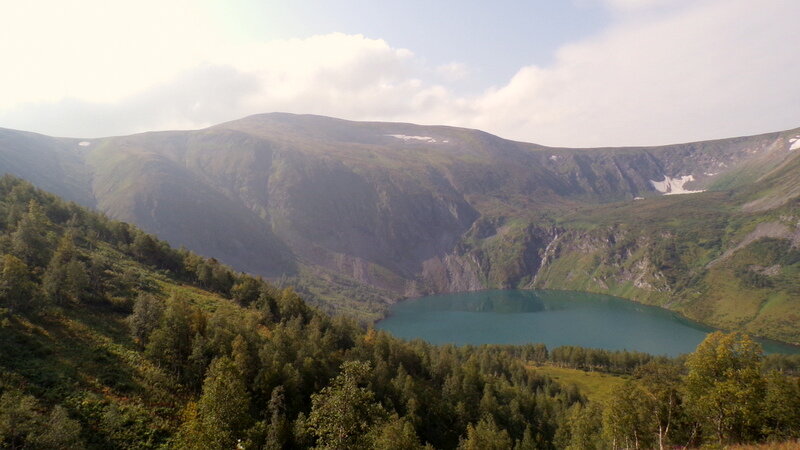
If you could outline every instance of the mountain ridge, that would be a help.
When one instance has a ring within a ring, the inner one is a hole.
[[[351,121],[320,116],[271,113],[256,115],[199,130],[156,132],[96,139],[55,138],[0,130],[0,168],[74,201],[101,210],[116,219],[132,222],[172,243],[214,257],[238,269],[274,278],[289,277],[299,283],[303,294],[334,310],[353,312],[370,321],[399,297],[497,287],[562,288],[603,292],[675,309],[694,319],[724,328],[741,329],[759,320],[760,308],[748,306],[749,316],[726,317],[730,305],[708,308],[704,299],[735,291],[726,281],[712,280],[722,268],[706,268],[704,264],[740,244],[737,239],[760,222],[796,216],[800,182],[792,169],[800,161],[790,147],[800,128],[751,136],[652,147],[558,148],[507,140],[481,131],[443,126]],[[776,291],[794,304],[793,286],[788,291],[773,287],[758,290],[759,305],[769,304]],[[800,339],[796,332],[768,332],[776,318],[769,318],[757,333],[784,340]],[[719,226],[708,233],[689,214],[701,215]],[[781,275],[762,275],[772,281],[789,277],[794,266],[783,264]],[[734,282],[757,273],[737,266]],[[702,190],[706,193],[664,196],[671,193]],[[656,235],[675,244],[665,250]],[[627,238],[634,243],[620,250],[618,242]],[[697,261],[679,261],[687,250]],[[667,228],[648,225],[656,221],[675,225]],[[785,226],[795,229],[793,218]]]

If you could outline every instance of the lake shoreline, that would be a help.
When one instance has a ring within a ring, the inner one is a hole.
[[[557,293],[562,296],[569,296],[585,298],[597,297],[603,299],[609,299],[615,302],[622,302],[627,305],[629,309],[639,307],[651,311],[657,311],[662,315],[666,314],[674,321],[692,329],[700,331],[706,334],[715,331],[737,331],[721,329],[689,318],[680,312],[655,305],[651,305],[633,300],[608,294],[568,290],[518,289],[483,289],[481,290],[460,292],[444,293],[418,297],[400,299],[389,307],[385,315],[372,325],[377,329],[385,329],[386,323],[395,320],[398,307],[425,299],[450,298],[462,296],[502,296],[515,295],[512,293],[527,293],[535,296],[539,294]],[[768,338],[750,333],[743,332],[758,340],[765,349],[765,353],[772,353],[795,354],[800,353],[800,345],[793,343]],[[527,343],[533,343],[537,341],[515,343],[501,343],[507,345],[523,345]],[[590,348],[599,348],[589,345],[581,345]],[[466,345],[462,343],[452,342],[457,345]],[[478,342],[470,345],[480,345]],[[419,337],[427,341],[431,342],[423,337]],[[590,302],[596,302],[596,298]]]

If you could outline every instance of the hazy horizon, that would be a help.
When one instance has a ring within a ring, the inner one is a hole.
[[[352,120],[395,121],[476,128],[507,138],[554,146],[617,146],[666,144],[757,134],[794,128],[800,125],[800,66],[800,29],[795,25],[800,3],[784,0],[575,0],[567,2],[435,2],[374,3],[301,1],[288,5],[273,1],[134,3],[90,1],[66,4],[50,0],[0,6],[0,48],[11,63],[0,75],[0,126],[59,136],[91,138],[155,130],[196,129],[258,113],[279,112],[323,115]]]

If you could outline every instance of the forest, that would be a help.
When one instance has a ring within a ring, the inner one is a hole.
[[[176,249],[137,228],[61,200],[17,178],[4,176],[0,186],[0,448],[104,448],[275,449],[279,448],[480,449],[557,449],[656,448],[789,441],[800,437],[800,356],[764,355],[759,345],[745,334],[714,332],[691,354],[676,358],[574,347],[516,346],[434,346],[421,341],[403,341],[342,316],[331,317],[310,306],[288,286],[275,285],[184,249]],[[536,369],[535,365],[551,365],[613,374],[625,380],[606,402],[592,401],[574,385],[562,384]]]

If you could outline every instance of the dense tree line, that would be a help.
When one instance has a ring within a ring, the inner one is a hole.
[[[595,405],[574,405],[558,439],[559,445],[566,448],[584,449],[627,448],[670,448],[677,446],[723,445],[795,439],[800,438],[800,386],[797,379],[773,370],[765,373],[763,352],[758,344],[742,333],[711,333],[683,363],[652,361],[636,369],[634,378],[615,391],[607,403]]]
[[[672,360],[639,353],[560,347],[549,350],[544,345],[460,347],[403,341],[340,317],[332,318],[307,305],[291,288],[278,288],[257,277],[235,272],[213,259],[174,249],[140,230],[52,197],[15,178],[0,178],[0,336],[13,337],[11,321],[29,327],[58,315],[59,309],[125,315],[131,350],[148,362],[142,383],[159,389],[137,389],[118,379],[113,365],[107,369],[115,392],[103,395],[136,397],[136,401],[95,403],[69,400],[80,393],[49,389],[50,378],[31,395],[24,383],[0,379],[0,448],[135,448],[165,446],[177,448],[426,448],[502,449],[595,448],[644,448],[687,444],[747,442],[798,437],[800,402],[797,381],[778,371],[796,371],[798,359],[783,356],[764,359],[757,345],[742,335],[713,334],[687,359]],[[632,375],[631,381],[602,404],[590,402],[574,387],[564,387],[531,368],[533,362]],[[215,293],[227,300],[203,304],[184,292],[164,293],[157,284],[160,279]],[[11,350],[0,345],[0,375],[13,372]],[[157,429],[150,426],[150,415],[166,417],[167,426]]]
[[[130,300],[140,291],[154,291],[154,286],[143,285],[140,274],[135,270],[121,271],[116,269],[112,249],[183,282],[190,283],[232,299],[244,307],[258,300],[263,281],[258,278],[234,271],[212,258],[205,258],[183,249],[173,249],[166,243],[123,222],[118,222],[38,190],[28,183],[7,175],[0,179],[0,253],[2,257],[2,277],[0,281],[0,307],[13,311],[32,312],[46,306],[87,303],[108,303],[128,299],[123,308],[130,307]]]
[[[366,332],[355,323],[341,318],[333,319],[308,310],[290,289],[270,294],[264,292],[243,318],[238,308],[221,308],[209,315],[179,298],[169,299],[157,326],[146,339],[145,352],[176,379],[193,399],[186,408],[184,422],[174,443],[183,448],[204,448],[205,443],[216,442],[221,449],[240,441],[250,448],[272,447],[371,448],[400,439],[413,449],[426,442],[438,448],[453,448],[472,439],[485,439],[484,433],[503,433],[511,442],[535,444],[536,448],[550,448],[561,420],[570,405],[583,400],[575,389],[565,389],[531,370],[514,354],[494,348],[435,347],[420,341],[405,342],[373,329]],[[138,304],[153,304],[145,295],[137,300],[136,312],[147,310]],[[132,325],[132,333],[139,336],[142,331]],[[133,313],[130,324],[137,323]]]
[[[22,448],[38,447],[33,431],[51,416],[69,425],[62,428],[72,431],[64,442],[78,435],[89,446],[103,447],[168,444],[184,448],[229,448],[239,443],[252,448],[302,447],[389,446],[399,440],[415,448],[425,443],[446,448],[480,441],[496,434],[524,445],[551,446],[560,420],[571,404],[583,400],[575,389],[561,389],[556,383],[529,370],[524,361],[501,349],[437,347],[420,342],[406,343],[381,332],[369,331],[346,319],[331,318],[308,306],[291,288],[279,289],[256,277],[234,272],[216,260],[174,249],[142,231],[50,196],[19,180],[7,176],[0,179],[0,252],[3,266],[0,275],[0,312],[5,319],[46,320],[60,308],[126,313],[132,344],[160,369],[146,382],[160,385],[174,395],[141,399],[152,408],[172,410],[181,424],[169,435],[135,434],[147,420],[126,409],[109,406],[97,411],[80,403],[68,411],[50,400],[40,404],[0,379],[0,396],[28,399],[23,414],[3,407],[0,424],[18,423],[0,434],[1,443]],[[230,300],[209,310],[178,294],[166,298],[154,282],[160,276],[213,292]],[[356,413],[335,418],[325,411],[346,406]],[[14,354],[12,349],[0,347],[0,360]],[[126,258],[141,265],[126,264]]]

